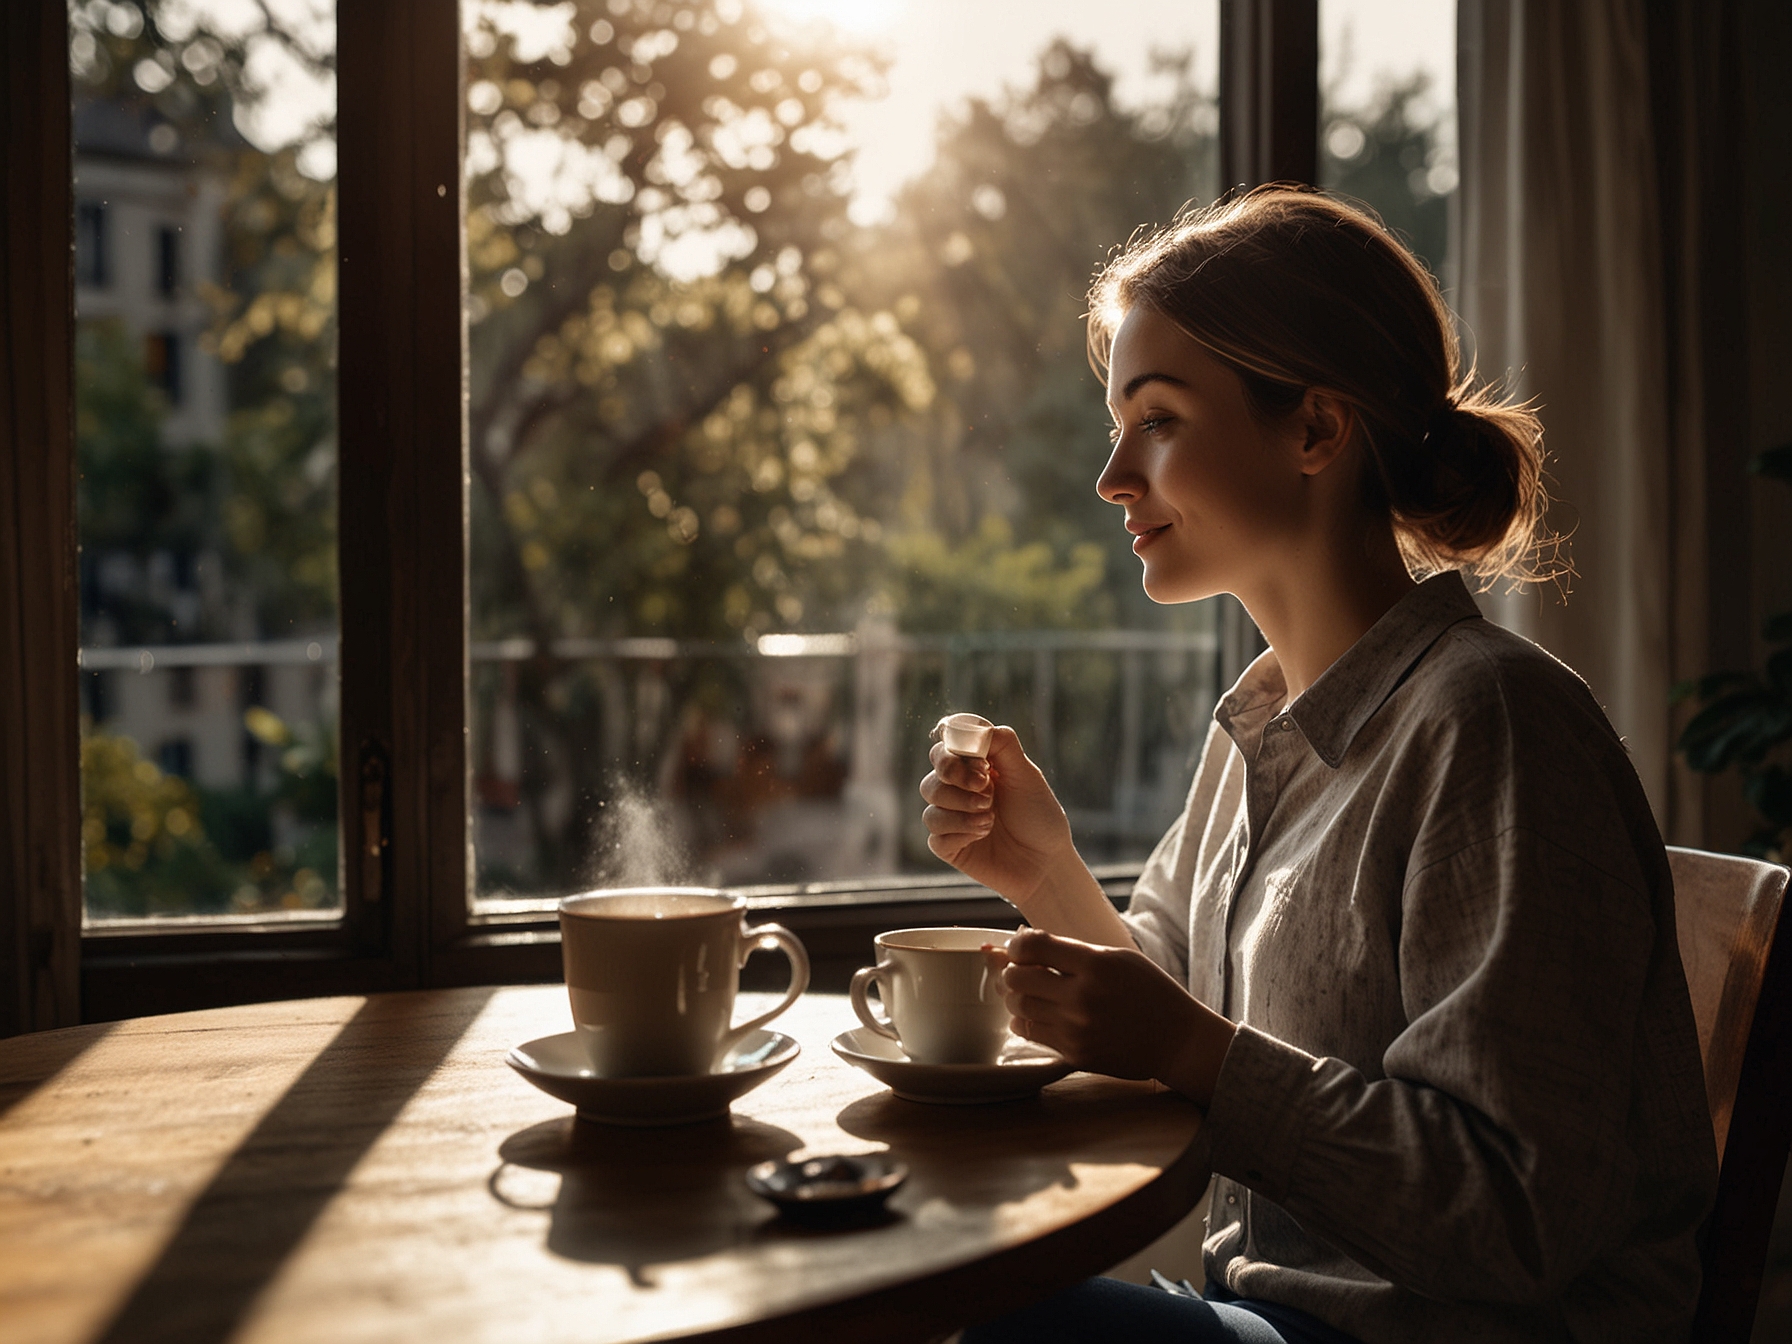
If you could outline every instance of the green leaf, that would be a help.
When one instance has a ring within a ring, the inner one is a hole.
[[[1756,683],[1752,674],[1733,670],[1706,674],[1697,680],[1697,695],[1702,703],[1709,703],[1727,692],[1754,687]]]
[[[1749,471],[1792,484],[1792,442],[1771,448],[1755,456],[1749,463]]]
[[[1792,647],[1786,647],[1778,650],[1769,657],[1766,666],[1766,677],[1771,686],[1776,687],[1788,703],[1792,703]]]
[[[1691,769],[1711,774],[1737,764],[1749,765],[1759,761],[1770,747],[1792,735],[1792,710],[1769,693],[1753,688],[1728,693],[1709,704],[1687,724],[1678,742]]]
[[[1775,828],[1792,827],[1792,771],[1783,766],[1775,764],[1750,772],[1744,780],[1744,794],[1750,804]]]

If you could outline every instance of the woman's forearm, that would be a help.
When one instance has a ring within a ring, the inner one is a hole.
[[[1137,944],[1104,890],[1074,849],[1065,862],[1055,865],[1024,902],[1016,902],[1029,924],[1044,931],[1103,946],[1134,948]]]

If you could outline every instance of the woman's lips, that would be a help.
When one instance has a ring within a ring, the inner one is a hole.
[[[1167,525],[1147,529],[1137,535],[1132,545],[1135,554],[1140,554],[1157,538],[1167,530]]]

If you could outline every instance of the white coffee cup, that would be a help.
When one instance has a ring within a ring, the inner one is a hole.
[[[779,925],[744,926],[745,900],[719,891],[693,888],[634,888],[589,893],[564,899],[559,905],[564,968],[574,1022],[595,1073],[607,1078],[711,1073],[718,1057],[731,1045],[787,1010],[807,987],[811,971],[805,949],[795,936]],[[738,1025],[731,1025],[740,969],[752,951],[781,948],[791,963],[790,983],[781,1002],[772,1010]]]
[[[961,712],[948,715],[939,720],[933,732],[935,739],[943,742],[949,751],[958,756],[982,758],[987,756],[994,726],[990,721],[974,714]]]
[[[991,968],[982,946],[1006,947],[1011,930],[943,927],[896,930],[877,935],[878,963],[856,971],[849,990],[853,1008],[867,1029],[899,1042],[911,1060],[929,1064],[988,1064],[997,1061],[1008,1039],[1010,1016],[1005,1003],[999,972]],[[874,985],[888,1017],[874,1013],[867,994]]]

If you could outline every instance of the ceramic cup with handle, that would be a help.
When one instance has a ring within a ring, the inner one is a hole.
[[[987,944],[1005,949],[1011,930],[942,927],[895,930],[877,936],[878,964],[859,969],[851,982],[850,995],[854,1010],[867,1029],[897,1041],[912,1061],[928,1064],[990,1064],[999,1058],[1008,1038],[1010,1016],[1004,1000],[1000,978],[981,949]],[[867,995],[874,985],[886,1015],[876,1014]]]
[[[609,890],[565,898],[559,906],[565,974],[575,1026],[595,1072],[602,1077],[681,1076],[709,1073],[725,1049],[787,1010],[808,986],[810,967],[804,946],[792,933],[777,925],[744,926],[745,900],[712,889],[660,887]],[[737,1025],[732,1022],[740,970],[751,951],[781,949],[790,961],[790,983],[781,1002],[770,1011]]]

